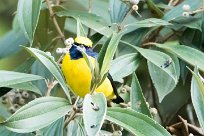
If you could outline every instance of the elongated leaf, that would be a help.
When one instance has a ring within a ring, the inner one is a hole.
[[[43,132],[43,136],[63,136],[63,132],[64,122],[64,118],[63,117],[54,122],[49,126],[45,128],[42,130],[41,131]]]
[[[129,10],[129,6],[123,2],[119,0],[113,0],[109,1],[109,9],[110,7],[109,11],[110,9],[111,22],[114,23],[121,23],[125,17]]]
[[[25,90],[30,91],[31,91],[40,95],[42,95],[42,94],[38,88],[36,86],[29,82],[25,82],[27,83],[13,84],[15,85],[4,86],[7,87],[12,88]]]
[[[20,72],[7,71],[1,70],[0,73],[0,87],[8,87],[6,86],[14,85],[27,82],[37,80],[43,79],[43,77],[31,74],[19,73]]]
[[[185,26],[189,28],[196,29],[202,31],[202,15],[198,14],[198,15],[186,17],[180,17],[174,20],[174,23],[178,24],[182,26]]]
[[[130,98],[131,104],[131,108],[138,112],[145,114],[150,117],[152,117],[151,112],[150,114],[149,108],[146,103],[146,101],[142,91],[142,89],[139,82],[137,77],[135,73],[133,73],[132,81],[131,86]]]
[[[28,42],[24,35],[22,31],[18,30],[12,30],[7,33],[1,38],[0,39],[0,58],[3,58],[15,53],[19,51],[20,49],[19,45],[24,44],[22,45],[26,45]]]
[[[135,23],[128,24],[124,26],[125,28],[126,33],[128,33],[137,29],[142,28],[146,28],[160,26],[164,26],[173,25],[167,21],[160,19],[153,18],[149,18],[144,20],[133,22]]]
[[[155,13],[155,16],[159,18],[163,17],[164,13],[158,8],[157,4],[155,4],[153,0],[147,0],[146,3],[147,1],[147,5],[150,10],[154,15]]]
[[[131,53],[131,54],[124,55],[119,57],[114,60],[113,61],[110,67],[110,71],[109,71],[114,81],[119,81],[123,78],[129,75],[135,71],[138,67],[140,63],[141,59],[142,58],[138,55],[140,54],[135,53]]]
[[[41,62],[53,75],[58,81],[61,86],[62,87],[70,102],[71,104],[70,93],[69,95],[69,90],[66,83],[62,73],[59,67],[56,62],[55,62],[51,56],[49,56],[44,52],[34,48],[25,48],[26,50]]]
[[[81,23],[80,19],[78,17],[77,20],[77,36],[82,36],[86,37],[87,34],[86,33],[84,29],[82,24]]]
[[[32,133],[25,133],[27,134],[23,133],[19,133],[13,132],[9,130],[5,127],[4,126],[0,126],[0,131],[2,136],[36,136]]]
[[[34,131],[42,128],[46,126],[47,126],[55,121],[68,113],[71,109],[71,105],[70,105],[67,103],[69,102],[62,98],[52,97],[42,97],[34,100],[24,106],[18,110],[9,118],[4,122],[2,123],[0,123],[10,130],[16,132],[21,133],[25,133]]]
[[[13,30],[11,30],[4,35],[4,36],[0,38],[0,58],[3,58],[8,56],[14,54],[20,50],[19,44],[20,45],[27,45],[29,42],[20,28],[19,24],[17,20],[17,16],[15,16],[13,20],[12,29]]]
[[[158,95],[159,101],[160,103],[164,98],[164,97],[173,91],[173,90],[176,86],[178,82],[178,80],[175,81],[174,79],[161,69],[152,63],[153,62],[148,61],[148,67],[151,78],[154,85],[156,89]],[[175,65],[175,70],[177,79],[179,79],[180,73],[180,67],[179,63],[178,58],[173,55],[168,54],[171,58]]]
[[[18,1],[17,14],[18,20],[21,28],[32,45],[33,39],[33,38],[38,21],[40,12],[41,4],[42,4],[42,0],[20,0]]]
[[[81,23],[90,28],[101,34],[105,35],[107,37],[111,36],[112,32],[112,31],[108,26],[108,25],[104,19],[99,16],[96,15],[91,13],[75,10],[64,10],[66,11],[57,12],[56,14],[60,17],[70,17],[75,19],[75,20],[79,19],[81,22]]]
[[[197,117],[203,132],[204,132],[204,86],[202,80],[199,78],[198,73],[198,69],[196,68],[195,67],[194,72],[189,69],[193,75],[191,85],[191,97],[194,108],[196,112]]]
[[[171,136],[166,130],[155,121],[150,118],[147,116],[137,112],[130,109],[114,108],[109,108],[107,112],[107,114],[106,119],[123,127],[135,135],[140,136]]]
[[[181,59],[190,64],[194,66],[198,66],[198,68],[200,68],[203,72],[204,70],[204,62],[203,64],[204,57],[204,53],[203,53],[200,51],[190,47],[182,45],[180,45],[176,43],[167,43],[165,44],[155,44],[157,47],[162,48],[176,55]]]
[[[151,34],[152,28],[140,28],[138,29],[137,29],[129,33],[126,33],[122,38],[122,40],[132,44],[133,45],[138,46],[142,44],[142,43],[149,34],[150,32]],[[119,46],[119,50],[120,48],[122,46]],[[132,51],[131,48],[129,52]],[[123,48],[125,48],[124,46]]]
[[[86,133],[83,122],[83,118],[80,116],[75,118],[69,123],[69,125],[67,127],[67,136],[85,136],[86,134]]]
[[[17,67],[16,67],[14,71],[19,72],[28,73],[30,71],[31,67],[35,61],[35,59],[36,58],[30,57],[28,58]]]
[[[0,122],[2,122],[9,117],[12,115],[8,110],[7,108],[4,104],[0,103],[0,115],[1,119],[3,119],[3,121],[1,120]],[[1,103],[2,102],[2,98],[0,98]],[[0,132],[1,132],[1,131],[0,130]]]
[[[103,93],[96,93],[92,95],[88,94],[85,97],[83,105],[83,118],[85,126],[85,129],[88,135],[89,136],[96,136],[99,132],[103,123],[103,122],[105,118],[107,108],[106,99]]]
[[[46,79],[51,81],[53,77],[53,76],[47,69],[40,61],[36,60],[33,64],[31,68],[31,72],[32,74],[36,74],[41,76],[45,78]],[[45,81],[34,81],[33,84],[35,85],[40,89],[41,93],[41,94],[45,95],[47,91],[48,88]]]
[[[173,8],[164,15],[163,19],[169,21],[173,20],[183,15],[181,14],[184,12],[182,8],[184,4],[185,5],[186,4],[190,5],[191,9],[191,11],[193,11],[201,7],[202,3],[202,0],[186,0],[184,1],[178,5]]]
[[[145,49],[139,48],[137,48],[140,53],[149,61],[156,65],[159,68],[165,72],[174,79],[175,83],[178,79],[178,78],[175,71],[175,65],[173,61],[172,64],[165,68],[161,67],[168,61],[171,60],[171,57],[166,54],[163,53],[159,51]]]
[[[99,51],[99,55],[98,59],[99,65],[101,76],[102,77],[107,73],[110,67],[110,65],[116,50],[119,42],[122,36],[122,33],[114,33],[111,38],[109,42],[109,39],[102,48],[100,52]]]
[[[151,62],[165,72],[174,79],[175,83],[178,79],[178,78],[176,74],[175,65],[173,61],[170,65],[166,66],[168,67],[163,67],[167,62],[171,61],[171,57],[168,55],[162,52],[154,50],[140,48],[123,41],[121,41],[121,42],[130,46],[135,49],[144,57],[149,61]]]

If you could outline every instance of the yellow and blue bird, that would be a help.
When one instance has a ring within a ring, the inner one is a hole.
[[[62,71],[65,77],[67,83],[76,95],[83,97],[88,93],[90,92],[91,81],[92,79],[91,71],[78,47],[81,47],[86,53],[89,57],[90,60],[94,67],[95,59],[97,58],[98,54],[99,53],[94,52],[92,46],[92,42],[89,38],[79,36],[81,37],[76,37],[70,47],[69,52],[66,53],[63,59],[62,64]],[[96,90],[96,92],[103,92],[107,99],[111,99],[114,103],[119,103],[123,102],[123,100],[119,95],[115,86],[112,78],[110,74],[109,73],[107,77],[104,81]]]

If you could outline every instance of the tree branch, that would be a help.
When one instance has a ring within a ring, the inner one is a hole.
[[[49,10],[50,15],[52,18],[52,20],[56,29],[60,36],[60,37],[64,43],[65,37],[59,26],[59,25],[55,16],[55,14],[52,8],[51,4],[49,0],[45,0]]]

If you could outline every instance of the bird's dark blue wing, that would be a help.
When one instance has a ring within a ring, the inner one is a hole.
[[[97,58],[98,57],[98,53],[94,52],[92,48],[87,48],[86,51],[87,55],[92,56],[90,57]]]

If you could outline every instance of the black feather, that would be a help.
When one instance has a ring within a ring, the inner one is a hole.
[[[117,91],[117,89],[115,85],[111,75],[108,73],[107,77],[110,81],[113,88],[114,94],[116,95],[116,99],[114,99],[111,101],[117,104],[124,102],[124,101],[119,95]]]

